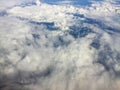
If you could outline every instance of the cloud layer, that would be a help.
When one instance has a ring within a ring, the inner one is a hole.
[[[114,11],[120,7],[114,3],[107,0],[102,2],[93,2],[91,6],[81,7],[77,7],[70,5],[54,5],[46,4],[36,5],[35,1],[25,0],[12,0],[8,6],[7,0],[1,0],[2,5],[4,5],[0,7],[0,65],[0,89],[3,90],[17,90],[15,89],[22,90],[89,90],[119,90],[120,88],[119,84],[120,84],[120,39],[120,25],[119,27],[120,19],[119,21],[120,15]]]

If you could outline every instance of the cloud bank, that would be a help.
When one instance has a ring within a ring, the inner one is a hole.
[[[3,90],[89,90],[119,90],[120,88],[120,43],[120,25],[119,27],[120,19],[119,21],[120,15],[114,11],[119,7],[119,6],[107,0],[100,2],[94,2],[91,6],[81,7],[76,7],[72,5],[54,5],[46,4],[36,5],[35,1],[25,0],[12,0],[8,6],[7,0],[1,0],[2,5],[4,5],[0,7],[0,65],[0,89]]]

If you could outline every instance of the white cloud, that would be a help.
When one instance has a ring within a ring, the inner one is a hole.
[[[95,3],[90,7],[81,7],[54,5],[43,4],[39,6],[33,5],[23,7],[17,4],[24,2],[24,0],[20,1],[14,0],[10,6],[18,5],[9,9],[5,9],[7,15],[3,16],[0,16],[0,70],[1,74],[0,81],[0,88],[3,90],[11,90],[9,89],[15,90],[20,87],[23,90],[27,88],[31,90],[40,90],[38,89],[45,90],[47,89],[52,90],[89,90],[120,90],[119,84],[120,82],[119,77],[120,69],[119,64],[120,56],[119,58],[120,53],[119,44],[120,46],[119,36],[120,38],[119,23],[119,15],[113,11],[118,7],[114,5],[107,2],[99,3]],[[2,8],[6,8],[8,4],[4,4]],[[3,0],[0,2],[5,3]]]

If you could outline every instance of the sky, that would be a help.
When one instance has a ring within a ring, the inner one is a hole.
[[[98,0],[100,1],[91,0],[84,2],[83,0],[79,1],[62,0],[62,1],[43,0],[39,3],[36,3],[36,1],[30,0],[0,0],[0,90],[17,90],[15,89],[24,90],[89,90],[120,90],[120,43],[120,14],[115,10],[119,10],[120,5],[118,0]]]

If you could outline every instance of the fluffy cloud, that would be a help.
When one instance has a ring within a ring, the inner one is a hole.
[[[119,47],[120,43],[119,37],[120,38],[119,14],[115,12],[116,8],[120,8],[116,4],[105,1],[97,3],[95,1],[89,8],[88,6],[84,7],[77,7],[70,5],[53,5],[43,4],[39,5],[31,4],[27,4],[33,2],[32,0],[26,0],[28,1],[22,0],[21,1],[13,0],[10,2],[12,3],[8,5],[5,0],[1,0],[2,5],[3,5],[0,9],[0,54],[0,89],[3,90],[17,90],[15,89],[24,90],[76,90],[119,90],[120,78],[120,51]]]

